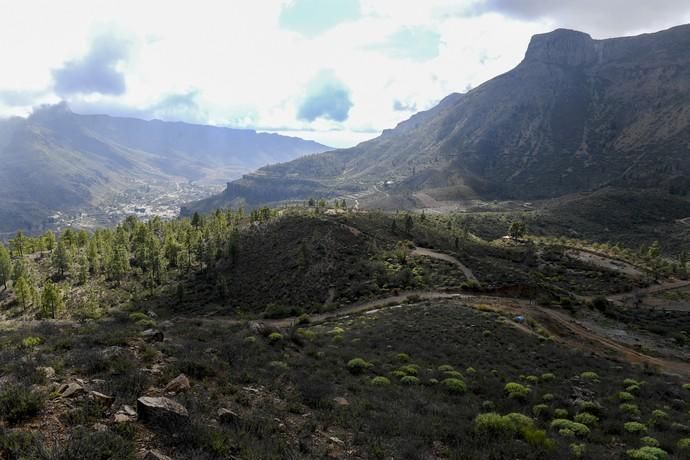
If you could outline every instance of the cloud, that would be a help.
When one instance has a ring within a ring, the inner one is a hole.
[[[404,27],[389,35],[384,43],[373,45],[369,48],[380,50],[390,57],[408,59],[415,61],[426,61],[434,58],[439,55],[441,43],[441,36],[437,31],[424,27],[416,26],[414,27]]]
[[[322,118],[340,122],[344,122],[349,117],[349,112],[353,105],[351,101],[349,90],[345,86],[336,76],[334,72],[329,70],[324,70],[307,85],[307,95],[302,102],[298,110],[298,119],[311,122],[318,118]]]
[[[412,102],[406,103],[408,102],[403,102],[400,100],[396,99],[393,103],[393,110],[401,112],[403,111],[410,112],[415,112],[417,111],[417,107],[416,103]]]
[[[360,15],[360,7],[359,0],[294,0],[282,8],[279,20],[281,26],[285,29],[295,31],[303,35],[311,37],[318,35],[332,28],[341,23],[357,19]]]
[[[550,19],[561,27],[577,29],[601,37],[608,37],[633,33],[643,30],[665,27],[670,22],[678,21],[688,10],[688,0],[656,0],[652,1],[642,0],[577,0],[565,1],[543,0],[486,0],[472,7],[474,13],[496,12],[518,19],[528,21]]]
[[[52,74],[54,82],[54,88],[56,93],[61,96],[67,96],[77,94],[88,94],[121,95],[125,93],[126,87],[124,74],[118,68],[118,64],[127,58],[129,51],[129,44],[125,41],[112,36],[105,35],[99,37],[94,40],[88,53],[82,58],[65,62],[61,68],[53,70]]]
[[[37,105],[38,101],[42,99],[48,92],[44,90],[20,90],[8,89],[6,90],[0,90],[0,104],[12,107],[21,107]]]

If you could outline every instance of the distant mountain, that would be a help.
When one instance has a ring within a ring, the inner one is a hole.
[[[81,115],[73,113],[63,104],[38,109],[26,119],[17,118],[0,120],[0,232],[14,231],[18,228],[39,230],[48,217],[58,211],[76,210],[95,205],[105,195],[122,191],[136,184],[165,181],[185,181],[216,182],[239,176],[266,164],[287,161],[303,155],[328,150],[326,146],[302,139],[271,134],[260,134],[253,131],[154,120],[150,121],[101,115]]]
[[[524,59],[517,67],[464,94],[451,94],[430,111],[419,113],[375,139],[349,149],[333,151],[267,167],[228,184],[223,194],[188,206],[187,210],[244,204],[249,206],[310,197],[349,196],[373,207],[421,207],[467,199],[535,199],[553,197],[610,186],[660,189],[677,194],[688,194],[690,186],[690,24],[655,33],[631,37],[595,40],[585,33],[562,29],[532,37]]]

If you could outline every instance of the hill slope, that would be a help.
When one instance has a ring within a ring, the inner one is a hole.
[[[538,199],[592,190],[605,186],[654,187],[684,195],[690,188],[690,90],[690,26],[686,25],[652,34],[594,41],[588,34],[562,29],[533,37],[524,59],[517,67],[464,94],[451,94],[433,109],[418,114],[377,138],[347,150],[338,150],[264,168],[229,184],[222,196],[191,206],[196,209],[243,203],[250,205],[316,196],[354,195],[366,204],[387,207],[410,207],[423,205],[424,199],[453,200],[480,198]]]
[[[108,192],[118,192],[137,184],[185,181],[216,182],[220,178],[235,177],[268,163],[291,160],[301,155],[324,151],[327,147],[311,141],[271,134],[260,134],[250,130],[240,130],[207,126],[112,117],[101,115],[80,115],[70,112],[65,105],[40,108],[26,119],[0,120],[0,195],[4,197],[0,207],[0,231],[13,231],[19,228],[37,228],[49,216],[59,210],[81,209],[98,204],[99,199]]]

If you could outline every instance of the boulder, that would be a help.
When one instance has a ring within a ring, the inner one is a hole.
[[[346,398],[342,397],[338,396],[340,397],[335,397],[334,400],[335,404],[340,407],[344,407],[349,406],[349,402]]]
[[[70,398],[80,394],[85,391],[83,387],[76,383],[72,382],[67,384],[63,384],[58,390],[59,395],[64,398]]]
[[[47,379],[51,379],[55,377],[56,373],[56,371],[51,367],[38,367],[37,370],[43,373]]]
[[[174,429],[189,424],[189,415],[187,409],[180,404],[166,397],[140,397],[137,401],[137,411],[139,420],[149,425],[167,429]]]
[[[241,421],[241,417],[238,414],[231,410],[224,408],[220,408],[217,413],[219,423],[238,427]]]
[[[180,374],[166,385],[164,389],[166,392],[177,393],[188,391],[191,387],[189,380],[184,374]]]
[[[173,460],[169,457],[156,450],[149,450],[143,458],[143,460]]]
[[[162,342],[164,339],[164,335],[161,331],[154,329],[147,329],[141,333],[141,337],[147,342],[151,343],[156,342]]]
[[[89,397],[103,406],[107,408],[111,406],[115,400],[115,398],[96,391],[92,391],[89,393]]]

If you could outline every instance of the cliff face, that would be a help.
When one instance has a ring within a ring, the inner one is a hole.
[[[296,180],[303,181],[299,193],[323,193],[324,187],[333,194],[344,193],[344,186],[364,192],[385,181],[392,182],[386,194],[411,197],[420,192],[440,200],[450,200],[473,197],[535,199],[591,190],[610,185],[660,188],[677,194],[690,191],[690,27],[686,25],[653,34],[596,41],[584,33],[561,29],[533,37],[522,62],[514,69],[487,82],[466,94],[449,96],[433,109],[416,115],[376,139],[350,149],[322,154],[262,169],[233,184],[219,202],[259,204],[260,189],[268,187],[276,191]],[[273,193],[270,201],[280,201],[280,193]],[[313,191],[304,186],[305,181],[314,184]]]

